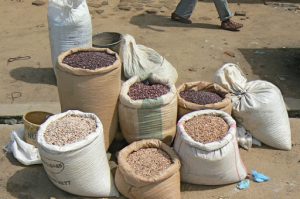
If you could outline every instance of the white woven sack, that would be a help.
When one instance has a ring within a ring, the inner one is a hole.
[[[195,111],[185,115],[180,119],[177,125],[177,132],[174,145],[174,149],[181,159],[181,181],[194,184],[211,185],[219,185],[237,182],[244,179],[247,175],[246,169],[240,157],[236,136],[236,123],[230,115],[222,111],[216,110],[202,110],[198,111]],[[230,127],[230,128],[227,134],[222,140],[204,144],[193,140],[186,132],[183,125],[187,120],[200,115],[212,115],[222,117]]]
[[[104,146],[103,128],[102,124],[96,115],[91,113],[85,113],[78,111],[71,111],[73,110],[51,116],[46,122],[42,124],[38,132],[37,140],[39,151],[44,168],[49,178],[53,183],[55,185],[61,189],[70,193],[83,196],[96,197],[100,197],[119,196],[114,185],[107,158]],[[47,143],[44,138],[44,134],[49,124],[67,115],[75,115],[92,118],[96,121],[96,131],[90,134],[84,139],[75,143],[58,146],[52,145]]]
[[[122,59],[124,70],[124,76],[128,79],[134,76],[139,76],[144,81],[150,74],[155,74],[165,79],[167,79],[174,84],[177,80],[178,76],[176,69],[163,57],[157,52],[151,48],[147,47],[143,45],[137,44],[133,36],[126,34],[128,35],[124,35],[121,44],[120,56]]]
[[[232,99],[233,105],[233,115],[237,120],[240,123],[257,139],[266,144],[275,148],[286,150],[291,150],[291,133],[289,120],[285,104],[281,92],[276,86],[269,82],[259,80],[247,82],[247,80],[245,76],[236,64],[225,64],[222,68],[217,71],[215,75],[214,81],[230,91],[233,95]]]
[[[52,63],[55,70],[58,55],[72,48],[79,47],[92,47],[92,28],[91,19],[86,1],[87,0],[49,0],[48,9],[48,18],[49,36],[51,48],[51,53]]]

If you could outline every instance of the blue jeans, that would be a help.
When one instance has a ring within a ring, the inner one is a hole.
[[[199,0],[181,0],[177,6],[175,12],[178,15],[185,18],[190,18],[195,7],[198,1]],[[224,21],[232,17],[233,16],[230,10],[229,9],[227,0],[213,0],[215,5],[221,21]]]

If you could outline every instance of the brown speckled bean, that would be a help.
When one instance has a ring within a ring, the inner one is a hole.
[[[150,177],[158,174],[168,168],[172,163],[172,161],[170,157],[167,153],[160,149],[156,148],[142,148],[137,151],[132,153],[127,157],[127,161],[130,166],[132,167],[136,174],[142,176],[146,177]]]
[[[184,127],[187,134],[191,136],[196,142],[205,143],[203,144],[222,140],[226,135],[228,131],[229,127],[229,125],[225,122],[223,118],[216,116],[202,115],[200,116],[196,116],[188,120],[184,123]]]
[[[57,120],[52,122],[48,125],[44,134],[44,137],[47,143],[50,144],[60,146],[65,146],[63,145],[74,143],[84,139],[88,135],[96,130],[96,121],[90,118],[83,117],[74,115],[68,115],[66,116],[61,118]]]

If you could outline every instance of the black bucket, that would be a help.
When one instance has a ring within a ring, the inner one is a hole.
[[[93,47],[100,48],[108,48],[117,53],[119,53],[120,45],[121,39],[122,41],[122,36],[120,33],[114,32],[103,32],[101,33],[95,34],[92,38],[92,43]]]

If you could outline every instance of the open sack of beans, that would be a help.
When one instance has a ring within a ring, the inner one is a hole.
[[[121,130],[126,141],[130,143],[137,140],[153,138],[161,140],[170,145],[175,135],[176,131],[177,105],[177,98],[175,85],[167,80],[160,79],[156,76],[152,75],[146,81],[142,81],[139,77],[135,76],[125,82],[122,86],[119,101],[119,117]]]
[[[182,167],[181,168],[181,181],[194,184],[211,185],[220,185],[232,183],[242,180],[247,176],[247,172],[241,159],[237,143],[236,132],[236,122],[230,115],[222,111],[216,110],[200,110],[184,115],[179,121],[177,125],[177,132],[175,140],[174,149],[180,157]]]
[[[57,83],[62,111],[71,110],[82,110],[80,111],[95,113],[102,121],[104,128],[105,149],[107,150],[114,137],[118,127],[118,114],[117,112],[118,98],[121,86],[121,63],[118,55],[114,52],[108,49],[92,48],[76,48],[63,53],[58,57],[57,76]]]
[[[257,139],[266,144],[275,148],[286,150],[291,150],[291,132],[289,120],[285,104],[281,92],[276,86],[269,82],[260,80],[251,81],[247,82],[247,78],[238,66],[234,64],[225,64],[222,68],[217,71],[215,75],[215,82],[227,89],[233,94],[232,100],[233,106],[233,115],[237,120],[247,130]]]
[[[118,196],[118,193],[114,185],[108,162],[104,145],[103,129],[102,124],[96,115],[91,113],[85,113],[78,111],[68,111],[50,117],[46,122],[42,124],[38,132],[37,138],[39,151],[44,168],[50,180],[59,188],[70,193],[83,196],[98,197]]]
[[[201,81],[196,82],[190,82],[182,84],[178,89],[178,114],[179,118],[188,113],[193,111],[200,110],[208,109],[221,110],[231,114],[232,108],[230,93],[226,90],[217,84]]]
[[[120,151],[118,158],[118,166],[115,177],[116,186],[123,195],[130,199],[180,199],[180,162],[175,152],[170,147],[158,140],[154,139],[149,139],[140,141],[134,142]]]

